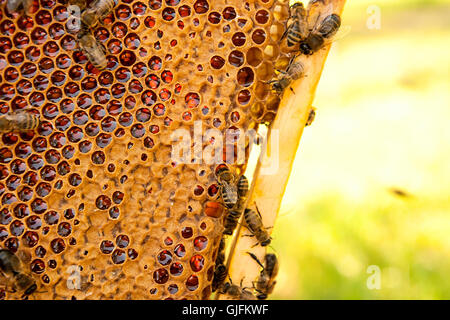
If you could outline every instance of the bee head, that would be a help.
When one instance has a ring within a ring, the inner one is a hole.
[[[299,47],[300,50],[303,54],[308,55],[312,55],[313,51],[311,49],[309,45],[303,42],[302,42]]]
[[[292,12],[296,12],[299,8],[300,9],[304,8],[303,3],[299,2],[295,3],[290,7]]]

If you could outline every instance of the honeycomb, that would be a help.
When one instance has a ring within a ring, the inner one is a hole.
[[[223,153],[218,153],[219,159],[229,162],[229,167],[242,173],[246,163],[236,163],[236,154],[232,155],[245,132],[273,119],[280,99],[270,91],[267,82],[273,77],[275,65],[289,62],[289,53],[278,45],[288,14],[288,3],[272,0],[189,0],[116,1],[114,9],[92,32],[106,48],[108,64],[106,70],[98,71],[79,49],[76,34],[66,26],[70,19],[67,0],[35,0],[29,12],[8,13],[3,0],[0,7],[0,114],[25,109],[40,116],[41,123],[36,131],[1,133],[0,160],[0,246],[21,255],[25,272],[29,272],[38,284],[37,292],[32,295],[32,299],[207,299],[210,295],[217,249],[222,236],[224,211],[218,203],[220,194],[214,171],[218,164],[198,157],[196,151],[221,145],[213,135],[192,143],[194,155],[185,162],[177,162],[172,158],[173,133],[181,128],[192,135],[212,131],[224,134],[232,131],[234,137],[223,142]],[[0,298],[19,299],[22,293],[8,292],[0,277]],[[247,152],[251,142],[245,142]]]

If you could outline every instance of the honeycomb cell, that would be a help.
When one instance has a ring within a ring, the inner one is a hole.
[[[134,14],[138,16],[140,16],[145,15],[147,7],[144,3],[141,2],[137,2],[133,4],[132,9]]]
[[[161,268],[159,269],[158,269],[153,272],[153,278],[155,282],[159,284],[163,284],[167,282],[169,278],[168,270]]]
[[[127,250],[127,254],[128,256],[131,260],[135,260],[138,256],[138,252],[135,249],[131,248]]]
[[[244,45],[246,41],[246,37],[244,33],[240,32],[236,32],[238,33],[233,34],[232,38],[232,42],[234,45],[239,47]]]
[[[104,254],[110,254],[114,251],[115,247],[113,242],[109,240],[103,240],[100,245],[100,251]]]
[[[266,39],[266,34],[264,30],[262,29],[256,29],[252,34],[252,39],[255,44],[263,44]]]
[[[118,219],[120,214],[120,209],[118,207],[114,206],[109,209],[109,217],[112,219]]]
[[[97,146],[101,147],[99,148],[104,148],[108,146],[112,140],[112,136],[109,134],[102,133],[97,136],[96,141]]]
[[[115,249],[112,254],[111,257],[112,260],[114,264],[123,264],[126,260],[126,252],[120,249]]]
[[[205,263],[204,257],[202,255],[199,254],[193,255],[190,260],[190,264],[192,271],[196,272],[200,272],[202,270]]]
[[[44,54],[50,57],[55,57],[59,52],[59,47],[55,41],[50,41],[44,44],[43,49]]]
[[[166,21],[171,21],[175,18],[176,14],[175,10],[174,9],[170,7],[166,7],[162,12],[162,18]]]
[[[151,16],[147,16],[144,21],[145,26],[148,28],[152,28],[154,27],[156,22],[155,18]]]
[[[174,249],[174,251],[175,255],[176,255],[181,258],[185,256],[186,252],[185,248],[183,244],[177,244]]]
[[[16,29],[15,25],[14,24],[11,20],[5,20],[0,23],[0,31],[3,35],[8,36],[9,36],[13,35]]]
[[[27,227],[32,230],[36,230],[40,229],[42,225],[42,221],[40,217],[36,215],[29,216],[26,220]],[[26,208],[28,209],[27,206]]]
[[[8,236],[8,232],[6,228],[1,226],[0,227],[0,241],[4,241]]]
[[[176,294],[178,291],[178,286],[175,284],[170,284],[167,288],[168,292],[171,294]]]
[[[20,95],[25,96],[29,94],[32,90],[32,85],[30,81],[23,79],[17,83],[16,88],[17,91]]]
[[[48,30],[49,32],[50,37],[54,40],[58,40],[62,38],[62,36],[66,33],[65,30],[64,26],[58,23],[55,23],[51,25]]]
[[[184,269],[183,265],[179,262],[174,262],[170,267],[170,274],[174,276],[178,276],[182,275]]]
[[[48,261],[48,264],[49,268],[54,269],[57,267],[57,262],[54,260],[52,259]]]
[[[199,286],[199,281],[197,276],[195,275],[191,275],[186,281],[186,288],[190,291],[195,291]]]
[[[51,250],[56,254],[62,253],[65,250],[66,246],[66,245],[63,239],[61,238],[55,238],[57,239],[53,239],[50,244]]]
[[[194,6],[194,11],[198,14],[202,14],[206,13],[209,9],[209,5],[208,1],[204,0],[198,0],[194,3],[193,8]]]
[[[129,50],[125,50],[120,54],[119,59],[123,66],[132,66],[136,61],[136,56],[133,52]]]
[[[20,221],[19,220],[15,220],[11,222],[10,227],[10,234],[17,237],[22,235],[25,229],[25,228],[24,224]]]
[[[160,264],[164,266],[165,266],[169,265],[172,261],[172,254],[167,250],[163,250],[157,255],[157,259]]]
[[[191,8],[187,5],[183,5],[178,8],[178,12],[181,18],[182,16],[182,18],[190,16],[191,12]]]
[[[225,62],[225,59],[220,56],[213,56],[210,61],[211,65],[214,69],[220,69],[224,66]]]
[[[5,54],[9,52],[12,48],[12,43],[10,39],[6,37],[1,37],[0,40],[0,53]]]
[[[188,239],[186,238],[191,238],[193,235],[193,229],[190,227],[184,227],[181,231],[181,233],[182,237]]]
[[[51,190],[51,186],[50,184],[45,182],[40,182],[36,187],[36,194],[41,197],[45,197],[50,194]]]
[[[18,79],[19,75],[19,73],[16,68],[10,67],[6,69],[4,75],[5,80],[9,82],[14,82]]]
[[[205,249],[207,247],[208,243],[208,239],[204,236],[199,236],[195,238],[193,242],[194,246],[194,249],[197,251],[201,251]]]
[[[22,49],[26,48],[29,44],[30,43],[30,39],[28,35],[26,33],[20,32],[15,34],[13,40],[14,46],[18,49]]]
[[[44,272],[45,270],[45,265],[44,261],[43,261],[39,259],[36,259],[32,261],[30,265],[30,268],[33,273],[40,274]]]
[[[252,69],[248,67],[243,67],[245,68],[240,69],[237,74],[237,80],[239,84],[245,87],[248,87],[252,85],[254,81],[255,76],[254,73]]]
[[[249,103],[251,96],[251,94],[249,90],[243,90],[238,93],[237,101],[238,99],[239,104],[243,105],[247,105]]]
[[[102,196],[97,197],[96,202],[96,207],[101,210],[106,210],[110,207],[112,203],[110,198],[104,195],[100,195]]]
[[[22,238],[22,243],[23,241],[24,245],[30,248],[35,247],[39,242],[39,236],[37,232],[33,231],[26,231]]]
[[[162,60],[161,58],[157,56],[153,56],[149,61],[148,65],[151,70],[156,71],[161,69],[162,67]]]

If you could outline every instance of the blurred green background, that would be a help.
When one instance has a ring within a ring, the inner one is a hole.
[[[335,43],[330,53],[318,88],[314,105],[317,109],[316,118],[312,126],[305,129],[273,235],[272,248],[280,257],[280,270],[272,299],[450,299],[450,206],[450,1],[387,0],[383,1],[348,0],[343,14],[343,25],[351,25],[351,33]],[[407,193],[407,197],[396,194],[393,190],[400,190]],[[373,23],[379,13],[380,29]],[[367,286],[367,280],[376,286]]]

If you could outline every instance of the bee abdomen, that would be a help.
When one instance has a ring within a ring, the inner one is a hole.
[[[238,183],[238,191],[239,197],[244,197],[247,195],[249,187],[248,179],[243,175],[242,175],[239,180]]]
[[[299,22],[297,21],[295,21],[290,28],[290,30],[288,30],[287,39],[287,43],[289,47],[293,46],[301,41],[302,37],[300,30]]]
[[[37,115],[27,114],[26,117],[26,125],[24,129],[28,130],[32,130],[36,129],[39,125],[40,121]]]
[[[237,201],[237,196],[233,193],[229,193],[225,191],[222,191],[222,195],[223,201],[225,206],[230,209],[234,207]]]
[[[229,211],[229,212],[225,222],[225,229],[223,233],[226,235],[231,235],[234,231],[238,223],[238,221],[242,213],[242,211],[236,210],[238,211],[233,210]]]

